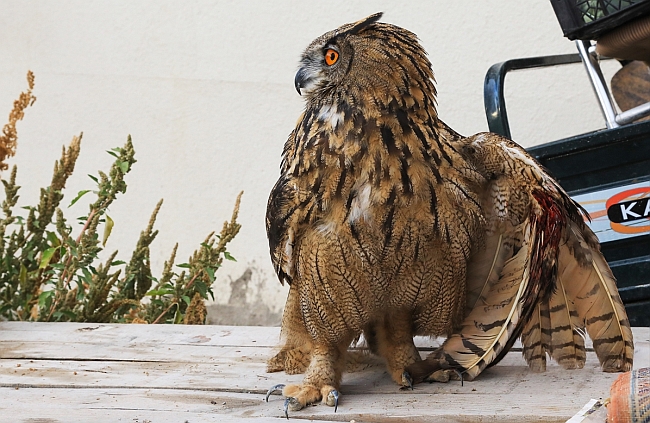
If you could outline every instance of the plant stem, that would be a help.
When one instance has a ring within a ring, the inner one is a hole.
[[[72,255],[70,254],[67,259],[61,278],[64,281],[66,289],[71,289],[69,284],[72,278],[72,274],[67,275],[68,268],[72,259]],[[77,246],[81,241],[82,237],[84,233],[90,224],[96,213],[97,215],[97,210],[93,209],[90,213],[87,219],[76,240]],[[54,305],[58,302],[56,299]]]
[[[165,315],[170,311],[173,306],[178,304],[176,300],[174,300],[159,316],[151,323],[153,324],[157,324],[160,320]]]
[[[200,272],[197,272],[187,284],[185,287],[186,290],[191,287],[191,286],[194,282],[198,276]]]

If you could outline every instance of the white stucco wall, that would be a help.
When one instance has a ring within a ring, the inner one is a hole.
[[[440,117],[463,135],[488,129],[483,108],[483,79],[488,66],[510,58],[575,52],[573,43],[563,38],[549,1],[482,0],[358,1],[185,1],[144,0],[104,1],[52,1],[0,0],[0,125],[26,83],[24,76],[29,68],[36,74],[36,103],[19,126],[19,150],[12,162],[18,164],[22,205],[36,203],[39,187],[47,185],[61,146],[83,130],[82,152],[74,175],[69,182],[66,206],[77,191],[94,187],[86,175],[109,167],[112,158],[103,151],[122,144],[131,133],[139,161],[127,178],[128,190],[109,210],[116,226],[106,248],[119,250],[127,258],[158,199],[166,199],[156,227],[161,231],[151,250],[154,272],[158,273],[176,241],[180,242],[179,259],[184,260],[211,230],[218,230],[229,215],[237,192],[245,190],[240,215],[242,230],[229,249],[239,262],[226,264],[218,274],[217,301],[226,302],[230,294],[229,280],[238,278],[248,267],[253,269],[252,297],[260,286],[263,300],[276,311],[282,307],[287,290],[276,281],[268,255],[263,217],[268,193],[277,178],[281,149],[304,104],[292,85],[299,55],[312,39],[335,27],[384,10],[384,20],[407,28],[418,34],[431,57],[438,84]],[[509,75],[506,89],[513,137],[526,146],[605,126],[581,65],[550,70],[525,71]],[[66,213],[71,219],[86,212],[83,200]]]

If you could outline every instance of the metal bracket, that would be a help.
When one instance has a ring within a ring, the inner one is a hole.
[[[621,113],[617,113],[609,90],[601,72],[599,64],[599,57],[595,50],[595,46],[589,41],[578,40],[576,43],[579,53],[582,59],[600,105],[607,124],[607,129],[615,128],[632,122],[640,118],[650,115],[650,102],[643,104]]]

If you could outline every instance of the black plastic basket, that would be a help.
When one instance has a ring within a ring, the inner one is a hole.
[[[570,39],[594,40],[606,32],[630,20],[650,13],[650,0],[550,0],[565,36]]]

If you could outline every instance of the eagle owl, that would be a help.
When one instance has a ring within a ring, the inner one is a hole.
[[[544,371],[547,353],[566,368],[581,368],[585,362],[584,331],[594,339],[594,346],[604,371],[630,370],[633,352],[631,329],[613,277],[600,252],[596,237],[584,222],[585,211],[518,145],[497,135],[484,133],[465,138],[448,127],[437,115],[434,81],[430,62],[413,32],[379,21],[381,12],[329,32],[315,39],[304,51],[294,85],[307,104],[284,147],[280,177],[271,192],[267,207],[266,224],[272,260],[280,281],[290,285],[282,322],[282,348],[268,363],[268,372],[306,373],[302,384],[274,386],[269,392],[283,388],[286,409],[297,410],[319,400],[336,407],[347,347],[363,333],[371,351],[382,356],[393,381],[405,388],[439,370],[458,373],[469,380],[502,358],[517,338],[522,337],[525,358],[533,369]],[[413,342],[414,335],[447,336],[446,342],[423,361]]]

